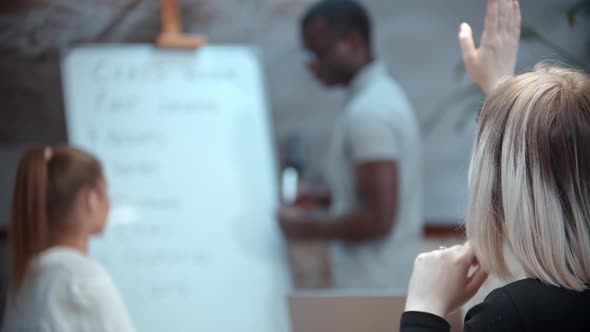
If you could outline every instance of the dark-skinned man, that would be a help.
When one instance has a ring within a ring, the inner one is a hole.
[[[327,157],[326,177],[329,185],[329,190],[311,189],[301,193],[295,206],[281,208],[278,214],[281,227],[286,236],[293,239],[313,239],[334,240],[331,247],[332,285],[337,288],[405,288],[411,272],[413,260],[419,249],[422,223],[422,149],[417,119],[402,89],[390,76],[384,64],[375,58],[372,48],[370,19],[364,8],[356,2],[348,0],[325,0],[312,6],[302,18],[301,29],[304,45],[310,56],[308,68],[321,83],[329,87],[341,87],[348,90],[347,105],[336,122]],[[329,207],[329,214],[318,212],[321,205]]]

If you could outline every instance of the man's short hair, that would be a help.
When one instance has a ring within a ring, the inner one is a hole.
[[[324,18],[330,27],[336,30],[336,32],[343,34],[348,34],[352,32],[358,32],[369,46],[371,43],[371,24],[369,16],[367,12],[363,6],[357,2],[352,0],[324,0],[315,4],[309,8],[302,18],[301,23],[304,28],[309,23],[318,18]]]

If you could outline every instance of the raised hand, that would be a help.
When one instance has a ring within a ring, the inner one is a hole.
[[[471,28],[467,23],[461,23],[459,34],[459,41],[466,70],[474,82],[488,95],[504,76],[513,76],[515,70],[520,34],[521,16],[518,1],[514,0],[488,0],[483,33],[480,42],[480,47],[476,49]]]

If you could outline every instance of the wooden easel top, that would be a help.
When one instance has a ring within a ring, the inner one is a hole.
[[[190,49],[198,48],[207,43],[207,38],[203,35],[192,35],[183,33],[181,26],[181,19],[179,15],[178,5],[176,0],[160,0],[161,30],[160,34],[156,40],[156,46],[163,48]]]

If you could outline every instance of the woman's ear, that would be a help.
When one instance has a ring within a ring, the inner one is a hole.
[[[98,188],[84,188],[82,192],[85,198],[87,210],[91,213],[93,213],[100,208],[100,193]]]

